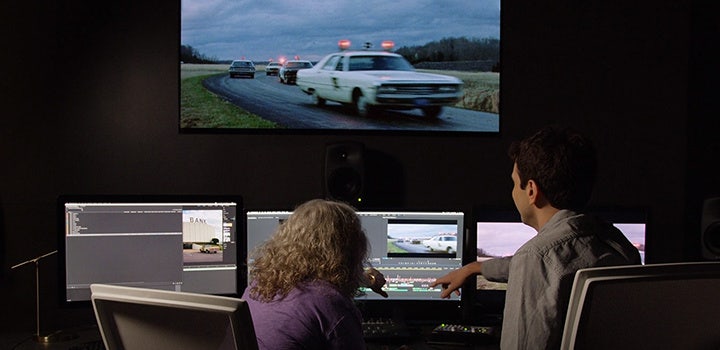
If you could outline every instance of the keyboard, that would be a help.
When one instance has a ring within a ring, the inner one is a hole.
[[[435,327],[431,333],[427,342],[430,344],[453,344],[468,345],[489,344],[497,341],[499,335],[495,327],[487,326],[482,326],[455,324],[448,324],[444,323]]]
[[[373,319],[363,321],[362,326],[364,339],[369,342],[386,342],[390,343],[405,342],[409,340],[417,339],[421,334],[419,329],[414,327],[409,326],[403,323],[396,322],[391,319]]]

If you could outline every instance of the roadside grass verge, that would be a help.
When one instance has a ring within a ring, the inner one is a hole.
[[[282,127],[275,123],[261,118],[238,107],[222,99],[204,88],[202,84],[202,80],[211,75],[198,75],[181,79],[180,86],[180,128],[232,128],[255,129],[277,129]]]
[[[455,107],[498,114],[500,101],[500,88],[499,73],[485,72],[472,72],[436,70],[425,70],[429,72],[446,75],[453,76],[463,81],[463,98],[455,104]]]
[[[393,242],[389,241],[387,243],[387,252],[390,253],[406,253],[409,252],[396,246]]]

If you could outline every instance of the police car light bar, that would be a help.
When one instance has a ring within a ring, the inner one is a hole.
[[[341,51],[348,50],[351,46],[351,41],[347,39],[343,39],[338,41],[338,46]],[[387,40],[383,41],[382,40],[381,46],[385,51],[389,51],[393,49],[395,45],[393,41]],[[373,43],[367,42],[363,45],[363,49],[367,50],[371,48]]]
[[[338,46],[340,49],[341,50],[346,50],[350,48],[351,44],[350,40],[344,39],[338,41]]]
[[[395,44],[394,43],[393,41],[386,40],[381,43],[381,46],[384,50],[389,51],[393,49]]]

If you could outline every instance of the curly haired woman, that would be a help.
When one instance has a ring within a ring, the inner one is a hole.
[[[368,241],[355,210],[345,203],[316,199],[300,205],[271,238],[256,249],[253,253],[254,262],[251,267],[249,285],[242,296],[248,303],[252,314],[254,326],[260,349],[365,349],[362,330],[360,313],[352,301],[361,285],[369,284],[362,268],[368,253]],[[372,289],[382,294],[380,288],[385,281],[382,274],[375,272],[372,279],[376,282]]]

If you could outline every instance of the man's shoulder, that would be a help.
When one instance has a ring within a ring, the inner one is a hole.
[[[592,265],[599,259],[608,258],[614,256],[622,257],[622,263],[633,263],[640,258],[637,250],[627,239],[621,231],[611,223],[600,217],[590,214],[577,213],[568,211],[556,219],[550,227],[545,228],[538,236],[526,244],[528,250],[542,256],[544,260],[559,261],[565,264],[571,259],[577,259],[588,262]]]
[[[544,226],[541,229],[538,234],[521,247],[518,252],[535,253],[541,255],[551,254],[550,252],[564,247],[576,245],[584,245],[583,241],[593,240],[596,237],[621,237],[622,233],[610,223],[598,217],[592,215],[565,210],[561,210]]]
[[[590,236],[605,232],[613,232],[620,233],[620,231],[611,223],[600,217],[595,215],[566,210],[562,210],[556,214],[558,220],[554,220],[552,225],[548,227],[548,231],[553,231],[560,235],[573,235],[578,237],[585,236]]]

